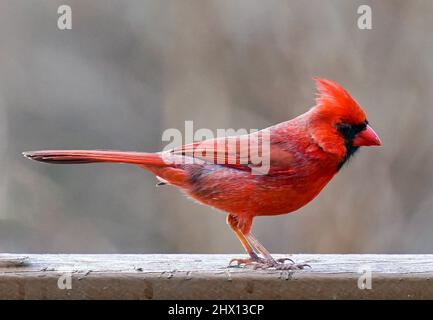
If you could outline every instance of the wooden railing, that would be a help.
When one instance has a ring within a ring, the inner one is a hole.
[[[246,268],[227,268],[228,261],[237,255],[167,255],[163,254],[141,255],[119,255],[115,254],[97,255],[37,254],[26,255],[0,254],[0,299],[7,299],[366,299],[405,299],[424,298],[433,299],[433,255],[291,255],[292,259],[299,263],[308,263],[313,267],[300,271],[253,270]]]

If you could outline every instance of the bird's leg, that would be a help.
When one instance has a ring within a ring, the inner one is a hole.
[[[244,258],[234,258],[228,263],[230,267],[234,261],[237,266],[242,265],[248,265],[261,264],[266,262],[266,260],[258,256],[242,232],[238,225],[238,219],[232,215],[227,215],[227,222],[236,235],[239,240],[247,253],[248,253],[250,257],[246,259]]]
[[[295,264],[293,260],[289,258],[274,259],[266,248],[250,233],[245,237],[257,251],[262,254],[265,259],[264,263],[259,263],[255,265],[255,268],[259,268],[263,269],[274,268],[278,270],[300,270],[305,268],[306,266],[311,267],[307,264]],[[286,265],[285,261],[289,261],[292,262]]]
[[[278,270],[298,270],[303,269],[307,266],[311,267],[306,264],[295,264],[294,261],[288,258],[274,259],[266,248],[249,232],[251,225],[251,221],[247,221],[246,224],[239,220],[239,218],[233,215],[227,215],[227,222],[238,238],[246,251],[250,257],[246,259],[238,258],[232,259],[229,264],[230,267],[234,261],[237,266],[242,265],[248,266],[251,265],[256,269],[265,269],[274,268]],[[288,260],[292,263],[287,264],[284,262]],[[259,257],[257,253],[261,254],[264,257]]]
[[[249,233],[246,237],[247,239],[258,252],[263,255],[264,258],[270,263],[275,263],[278,261],[274,259],[266,248],[254,237],[252,233]],[[293,262],[292,260],[287,258],[287,260],[289,260]]]

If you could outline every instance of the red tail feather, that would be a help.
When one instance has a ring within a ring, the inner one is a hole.
[[[159,155],[155,153],[127,152],[107,150],[44,150],[40,151],[31,151],[22,153],[24,156],[33,160],[50,163],[69,164],[76,164],[102,162],[123,163],[145,165],[162,166],[166,166],[166,165]]]

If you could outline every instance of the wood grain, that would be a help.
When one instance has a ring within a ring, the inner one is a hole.
[[[227,268],[228,261],[240,255],[215,255],[183,254],[169,255],[163,254],[141,255],[110,254],[104,255],[32,254],[26,255],[0,254],[0,299],[7,299],[363,299],[367,298],[376,299],[433,299],[433,255],[312,255],[302,254],[289,256],[298,263],[308,263],[313,268],[300,271],[253,270],[246,268]],[[358,280],[365,270],[372,273],[372,289],[358,289]],[[72,289],[59,289],[58,284],[60,276],[62,281],[69,277]]]

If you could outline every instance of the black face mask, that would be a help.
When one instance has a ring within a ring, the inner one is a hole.
[[[369,122],[365,121],[364,123],[360,124],[353,125],[344,123],[338,124],[336,127],[338,131],[343,137],[345,141],[346,153],[344,158],[340,163],[338,167],[339,170],[347,161],[348,161],[350,157],[354,155],[355,153],[359,148],[358,146],[353,146],[353,141],[357,134],[364,130]]]

